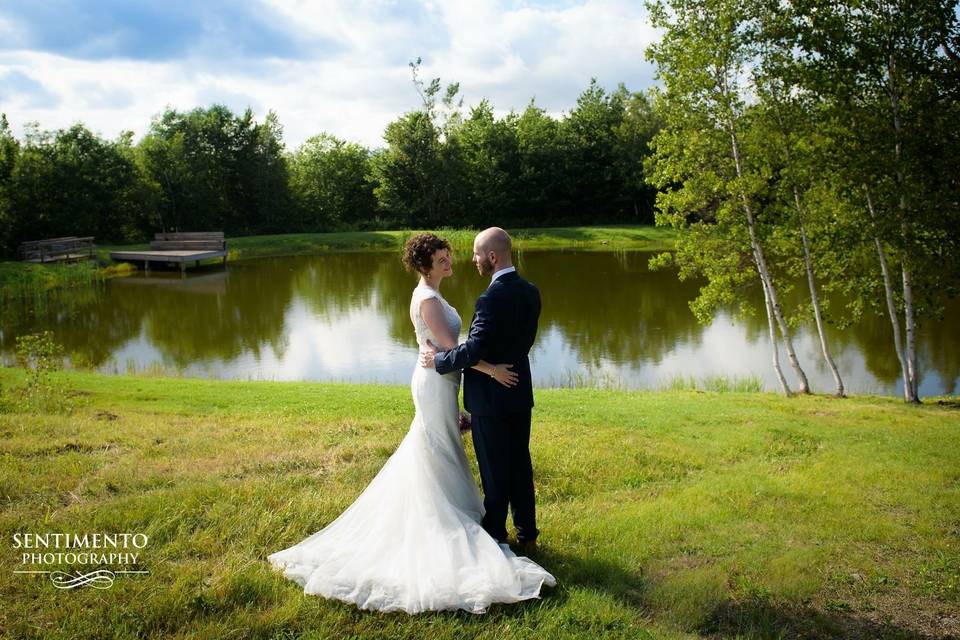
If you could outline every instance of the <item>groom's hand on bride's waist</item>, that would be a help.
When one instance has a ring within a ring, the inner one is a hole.
[[[427,346],[420,351],[420,366],[427,368],[435,368],[435,363],[434,358],[437,352],[436,346],[429,340],[427,340]]]

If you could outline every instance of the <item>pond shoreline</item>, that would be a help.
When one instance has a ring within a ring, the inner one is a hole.
[[[15,338],[51,330],[74,368],[104,373],[275,380],[319,380],[405,384],[417,354],[409,319],[409,296],[417,277],[400,266],[400,234],[277,236],[238,239],[240,258],[224,268],[219,264],[204,265],[182,278],[177,270],[116,278],[4,304],[4,334],[0,335],[0,364],[14,365]],[[581,229],[563,229],[565,248],[543,247],[561,234],[517,239],[529,248],[516,252],[515,264],[542,292],[544,311],[531,358],[537,388],[582,388],[744,391],[775,388],[776,381],[770,368],[767,327],[758,317],[723,309],[708,323],[699,323],[688,307],[702,283],[695,279],[680,280],[673,268],[650,269],[649,228],[599,229],[605,236],[618,235],[626,241],[607,244]],[[851,395],[898,394],[898,379],[886,361],[871,357],[886,347],[884,318],[869,316],[842,335],[832,331]],[[925,396],[957,393],[960,377],[950,358],[960,348],[946,323],[928,325],[918,339],[918,353],[926,371],[921,392]],[[477,297],[488,284],[477,272],[466,249],[454,249],[454,277],[444,281],[444,297],[459,313],[465,329]],[[829,377],[818,365],[820,352],[810,327],[800,326],[794,340],[799,353],[813,365],[807,376],[815,392],[831,388]],[[313,246],[297,255],[265,255],[304,249],[306,242],[330,242],[339,238],[341,249],[322,252]],[[455,244],[470,244],[472,231],[440,231]],[[783,301],[791,306],[802,302],[804,290],[800,287]],[[362,351],[349,352],[350,344],[364,344]],[[243,243],[263,254],[243,253]]]
[[[351,395],[367,393],[391,395],[396,392],[409,393],[409,383],[359,382],[344,380],[297,380],[216,378],[159,372],[111,373],[79,368],[67,368],[49,373],[57,383],[75,391],[66,394],[81,398],[81,405],[86,405],[88,397],[108,398],[103,392],[109,386],[109,397],[123,398],[129,391],[131,400],[143,400],[142,391],[155,391],[164,386],[169,387],[169,394],[161,394],[174,405],[186,404],[202,406],[199,395],[212,402],[213,414],[223,408],[228,414],[241,409],[235,400],[257,390],[251,397],[266,401],[278,400],[279,411],[266,410],[264,414],[302,414],[301,410],[285,405],[273,396],[272,385],[282,387],[284,396],[303,394],[299,399],[308,404],[314,399],[313,392],[318,390],[321,397],[340,391],[349,391]],[[866,404],[874,408],[893,407],[938,408],[948,412],[945,416],[960,419],[960,394],[926,395],[920,405],[904,403],[900,397],[881,394],[861,394],[839,398],[827,391],[786,397],[776,389],[757,389],[754,385],[704,388],[669,384],[660,388],[616,388],[592,385],[534,387],[535,394],[554,399],[568,393],[588,404],[600,401],[616,404],[618,400],[628,400],[636,395],[682,396],[686,401],[711,402],[723,397],[742,398],[752,396],[779,404],[801,401],[836,402],[840,406]],[[25,382],[28,371],[20,367],[0,365],[0,389],[9,389]],[[821,412],[816,415],[834,415],[833,412]],[[162,398],[153,396],[154,402]],[[192,393],[199,397],[190,399]]]
[[[228,261],[273,257],[356,251],[399,250],[409,236],[422,230],[392,230],[384,231],[278,234],[235,237],[227,238]],[[114,277],[123,277],[137,271],[130,263],[113,263],[109,256],[112,251],[131,251],[150,248],[148,244],[99,245],[96,250],[96,264],[83,263],[55,265],[42,265],[10,261],[0,262],[0,301],[27,297],[65,288],[83,286]],[[672,229],[647,225],[602,225],[586,226],[507,229],[514,237],[516,250],[555,249],[572,249],[597,251],[670,250],[674,247],[675,233]],[[470,251],[477,229],[440,229],[432,231],[450,240],[455,250]]]

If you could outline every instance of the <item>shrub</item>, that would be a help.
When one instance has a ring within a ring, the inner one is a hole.
[[[64,381],[56,376],[55,372],[63,368],[64,348],[54,341],[52,331],[24,335],[16,338],[16,357],[17,365],[26,369],[27,374],[25,385],[12,391],[11,398],[15,408],[22,412],[64,413],[71,408],[68,391]]]

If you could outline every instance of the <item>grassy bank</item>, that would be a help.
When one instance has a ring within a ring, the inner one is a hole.
[[[536,559],[557,576],[559,584],[539,601],[495,607],[487,614],[372,614],[302,593],[294,583],[272,572],[265,557],[323,527],[352,502],[393,451],[408,428],[413,409],[406,386],[220,381],[63,373],[57,379],[71,388],[76,407],[71,415],[1,414],[0,529],[5,540],[0,635],[28,638],[118,637],[387,638],[539,638],[852,637],[915,638],[960,633],[960,564],[956,547],[960,516],[960,413],[955,402],[910,407],[893,398],[783,398],[766,393],[624,392],[575,389],[538,391],[532,444],[543,546]],[[110,589],[56,590],[46,577],[11,573],[21,559],[10,543],[13,532],[140,532],[151,536],[142,557],[147,576],[119,576]],[[0,368],[0,381],[7,389],[22,382],[23,371]]]
[[[84,287],[100,280],[130,273],[134,270],[131,265],[121,264],[101,266],[99,262],[89,261],[74,263],[52,264],[44,265],[10,261],[0,263],[0,301],[27,298],[40,295],[52,290],[66,288]]]
[[[398,230],[394,231],[372,231],[264,235],[228,238],[229,260],[268,256],[313,254],[334,251],[400,250],[405,240],[413,234],[424,230]],[[518,250],[556,249],[601,250],[659,250],[673,248],[675,234],[672,230],[659,227],[635,226],[598,226],[519,229],[509,229]],[[470,251],[477,229],[444,229],[430,230],[449,240],[456,250]],[[144,245],[99,247],[99,256],[108,260],[110,251],[148,248]]]
[[[384,250],[399,250],[405,240],[416,230],[266,235],[228,238],[229,260],[271,256],[313,254],[335,251]],[[571,227],[510,230],[515,239],[517,250],[554,249],[605,250],[658,250],[672,248],[675,236],[672,230],[648,226],[605,226],[601,227]],[[30,296],[63,287],[80,286],[104,278],[130,273],[131,266],[111,266],[110,251],[148,249],[148,244],[132,245],[99,245],[96,251],[97,264],[87,263],[56,265],[43,265],[14,262],[0,262],[0,300]],[[449,239],[457,251],[470,251],[476,230],[443,229],[436,232]]]

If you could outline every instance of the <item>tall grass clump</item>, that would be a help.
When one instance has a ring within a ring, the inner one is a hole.
[[[40,296],[54,289],[82,286],[97,280],[99,276],[97,265],[92,262],[83,262],[64,264],[35,264],[15,262],[0,263],[0,303],[19,298],[28,298]]]
[[[44,413],[67,413],[72,407],[68,384],[57,372],[63,369],[64,355],[64,348],[54,341],[52,331],[22,335],[16,338],[16,364],[25,370],[27,375],[22,386],[12,388],[4,394],[3,406],[7,409],[31,414]]]
[[[698,376],[678,374],[670,378],[660,386],[660,390],[669,391],[700,391],[720,393],[754,393],[763,391],[763,384],[760,378],[754,375],[742,376],[732,375]]]

